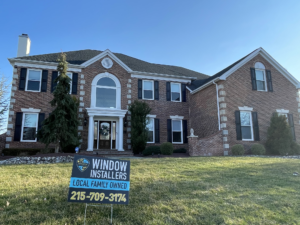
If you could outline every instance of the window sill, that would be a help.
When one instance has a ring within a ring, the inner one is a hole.
[[[242,141],[255,141],[252,139],[242,139]]]
[[[183,102],[181,101],[177,101],[171,100],[171,102]]]
[[[269,92],[266,90],[258,90],[256,91],[265,92]]]
[[[147,99],[143,98],[142,100],[155,100],[153,99]]]
[[[147,142],[147,144],[154,144],[154,142]]]
[[[172,142],[172,144],[183,144],[183,142]]]
[[[37,142],[37,140],[22,140],[19,142]]]
[[[40,91],[28,90],[24,90],[27,92],[42,92]]]

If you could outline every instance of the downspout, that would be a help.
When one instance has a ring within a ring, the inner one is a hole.
[[[220,117],[219,102],[218,89],[218,85],[214,82],[216,81],[211,82],[216,85],[216,90],[217,102],[218,116],[218,121],[219,131],[220,129]]]

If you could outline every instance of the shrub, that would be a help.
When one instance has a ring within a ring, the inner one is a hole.
[[[270,126],[268,129],[266,145],[266,147],[268,154],[280,155],[284,155],[288,154],[291,150],[291,145],[293,141],[293,137],[285,116],[281,115],[279,117],[278,113],[273,113],[275,114],[271,117],[271,121]]]
[[[45,149],[41,149],[40,152],[41,154],[45,154],[54,153],[55,151],[55,149],[53,148],[43,148]]]
[[[26,154],[27,155],[35,155],[39,152],[40,152],[41,149],[24,149],[12,148],[6,149],[8,148],[4,149],[3,148],[2,153],[6,156],[17,156],[21,154],[22,153]]]
[[[162,144],[160,148],[161,152],[161,154],[166,155],[172,155],[173,153],[173,147],[172,143],[168,142],[166,142]]]
[[[293,155],[300,155],[300,145],[297,143],[296,142],[292,142],[291,147],[290,154]]]
[[[176,149],[172,152],[175,153],[185,153],[188,151],[184,148],[178,148],[180,149]]]
[[[151,146],[147,147],[142,153],[144,153],[142,154],[146,156],[148,155],[152,155],[152,153],[155,154],[161,154],[160,147],[161,146]]]
[[[260,144],[256,144],[252,145],[251,149],[251,153],[255,155],[264,155],[266,152],[266,150],[264,146]]]
[[[66,146],[63,148],[62,149],[63,152],[66,153],[75,153],[75,148],[79,145],[76,146],[71,144],[71,145]]]
[[[232,155],[243,155],[245,151],[243,145],[239,144],[234,145],[231,149],[232,153]]]

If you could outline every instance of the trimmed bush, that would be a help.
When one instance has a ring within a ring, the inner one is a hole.
[[[231,149],[232,153],[232,155],[243,155],[245,151],[243,145],[239,144],[234,145]]]
[[[160,147],[161,146],[150,146],[146,148],[142,153],[142,154],[146,156],[148,155],[152,155],[152,153],[157,154],[161,154]]]
[[[290,155],[300,155],[300,145],[298,143],[294,142],[292,142],[291,146]]]
[[[172,143],[168,142],[164,142],[166,143],[163,143],[160,147],[161,154],[166,155],[172,155],[173,153],[173,147]]]
[[[178,148],[180,149],[176,149],[172,152],[175,153],[185,153],[188,151],[184,148]]]
[[[251,153],[254,155],[264,155],[266,152],[266,150],[264,146],[260,144],[256,144],[252,145],[251,149]]]

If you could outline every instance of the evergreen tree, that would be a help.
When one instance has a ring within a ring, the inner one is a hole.
[[[293,139],[290,127],[287,122],[287,118],[285,116],[274,113],[275,114],[271,117],[271,121],[270,126],[268,129],[266,147],[269,154],[281,155],[285,155],[289,153],[291,150],[291,144],[293,143]]]
[[[70,85],[71,79],[66,75],[68,67],[66,59],[66,54],[62,53],[58,59],[58,63],[57,70],[59,74],[55,81],[58,84],[53,92],[54,97],[50,103],[54,109],[47,119],[44,120],[42,129],[38,132],[37,136],[40,142],[46,144],[46,149],[50,143],[55,143],[55,152],[58,153],[60,149],[64,149],[66,147],[71,145],[75,146],[79,146],[78,125],[81,123],[78,119],[78,113],[79,101],[74,97],[70,96]]]
[[[130,105],[129,110],[131,113],[131,119],[132,117],[131,124],[131,133],[132,133],[131,137],[131,141],[133,152],[137,154],[137,153],[141,152],[145,149],[147,141],[148,135],[147,125],[148,119],[147,121],[147,116],[151,111],[151,109],[147,103],[135,100],[133,104]]]

